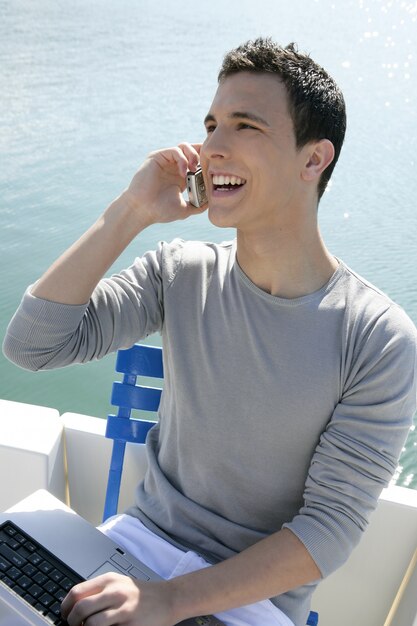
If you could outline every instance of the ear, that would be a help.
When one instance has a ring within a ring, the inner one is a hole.
[[[305,165],[304,166],[301,173],[303,180],[308,181],[313,181],[318,179],[322,173],[333,160],[335,152],[334,147],[331,141],[327,139],[323,139],[316,142],[312,142],[306,146],[307,150]]]

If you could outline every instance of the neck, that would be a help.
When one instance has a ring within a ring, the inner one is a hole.
[[[261,289],[270,294],[288,299],[300,297],[316,291],[328,282],[338,266],[338,262],[329,252],[325,246],[317,227],[303,231],[296,229],[283,228],[276,231],[272,230],[264,233],[249,233],[237,232],[237,259],[241,268],[251,281]]]

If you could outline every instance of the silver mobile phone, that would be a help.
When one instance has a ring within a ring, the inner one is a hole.
[[[193,206],[197,207],[201,206],[207,202],[207,198],[205,186],[203,177],[201,167],[197,167],[199,168],[194,172],[188,171],[186,177],[187,189],[189,201]]]

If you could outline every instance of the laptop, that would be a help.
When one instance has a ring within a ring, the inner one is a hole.
[[[29,535],[40,548],[44,548],[82,579],[89,579],[107,572],[118,572],[142,580],[161,580],[161,577],[98,530],[91,524],[45,490],[39,490],[4,513],[0,513],[0,524],[9,521],[16,527]],[[3,578],[0,582],[0,626],[22,626],[26,625],[41,626],[49,626],[53,623],[49,617],[44,615],[45,611],[37,610],[24,598],[22,593],[18,594],[5,583]],[[181,621],[181,626],[224,626],[224,623],[214,616],[202,616]],[[10,556],[5,552],[6,557]]]

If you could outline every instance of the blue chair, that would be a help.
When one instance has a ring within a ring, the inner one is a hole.
[[[318,613],[314,611],[310,611],[310,613],[307,621],[306,626],[318,626],[319,621],[319,617]]]
[[[112,389],[111,404],[118,407],[117,415],[109,415],[107,419],[106,437],[113,439],[113,445],[104,507],[103,522],[117,512],[126,443],[144,443],[148,432],[156,422],[132,417],[132,409],[141,410],[154,413],[158,410],[162,389],[158,388],[137,384],[137,376],[163,379],[162,348],[138,344],[134,344],[130,349],[118,351],[115,367],[116,371],[123,374],[122,382],[114,381]]]
[[[109,415],[107,419],[106,437],[113,439],[113,444],[104,509],[103,521],[117,513],[119,495],[126,443],[144,443],[148,432],[156,422],[139,418],[132,416],[132,410],[141,410],[156,413],[159,406],[162,389],[143,385],[137,383],[137,376],[163,379],[163,371],[162,348],[140,344],[136,344],[129,349],[118,351],[115,367],[116,371],[123,374],[122,382],[114,381],[112,389],[111,404],[118,407],[117,415]],[[318,626],[318,614],[311,610],[306,626]]]

